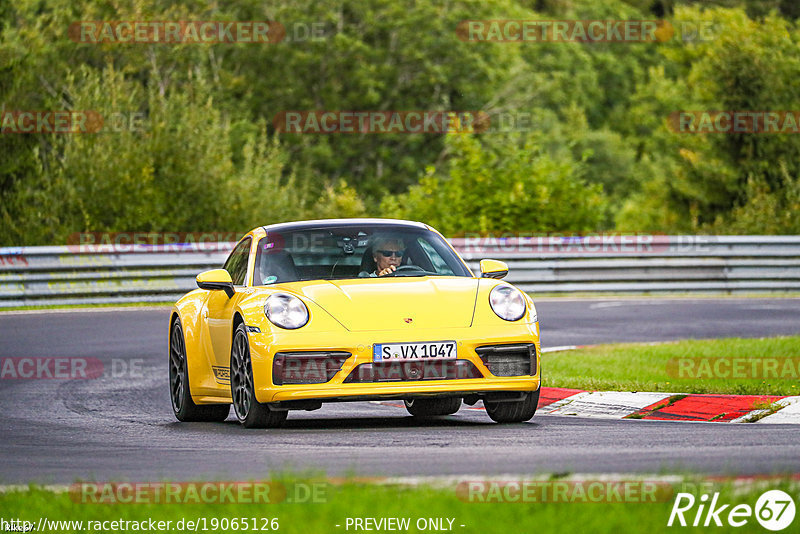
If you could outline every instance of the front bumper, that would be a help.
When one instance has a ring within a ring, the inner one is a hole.
[[[324,333],[292,331],[249,334],[256,400],[263,403],[311,400],[330,401],[381,400],[419,396],[449,394],[458,396],[496,392],[524,392],[537,390],[540,385],[540,346],[537,323],[512,323],[504,326],[404,330],[369,332],[328,332]],[[373,344],[456,340],[457,359],[469,361],[484,378],[460,378],[344,383],[356,367],[373,362]],[[351,355],[332,378],[324,383],[275,385],[272,378],[273,356],[279,352],[320,351],[346,352]],[[535,344],[535,374],[522,376],[494,376],[475,350],[481,346],[507,344]]]

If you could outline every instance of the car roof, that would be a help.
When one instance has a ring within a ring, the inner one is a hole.
[[[266,232],[305,229],[310,229],[324,227],[332,227],[363,226],[367,225],[372,226],[405,226],[414,228],[429,229],[431,228],[421,222],[394,219],[376,218],[347,218],[343,219],[325,219],[302,221],[279,223],[262,227]]]

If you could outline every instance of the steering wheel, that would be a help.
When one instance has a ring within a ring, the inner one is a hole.
[[[394,271],[383,276],[393,276],[397,273],[404,271],[426,271],[419,266],[415,265],[403,265],[397,267],[395,271]]]

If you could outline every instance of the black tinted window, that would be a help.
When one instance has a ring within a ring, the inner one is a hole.
[[[271,232],[259,241],[253,285],[264,285],[302,280],[329,280],[376,276],[376,255],[391,252],[385,249],[401,250],[402,254],[396,276],[473,276],[447,243],[436,233],[424,228],[396,225],[347,225]]]
[[[230,275],[234,285],[243,285],[246,277],[251,239],[248,237],[239,243],[235,248],[225,263],[224,268]]]

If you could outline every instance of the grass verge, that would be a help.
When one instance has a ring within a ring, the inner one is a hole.
[[[590,483],[608,485],[608,480],[579,482],[580,492],[574,482],[550,481],[534,482],[554,489],[556,485],[567,488],[559,497],[542,503],[543,492],[496,492],[497,499],[490,498],[491,492],[484,492],[483,500],[464,490],[464,482],[446,487],[381,485],[368,483],[346,482],[333,485],[322,482],[325,490],[310,501],[288,502],[297,487],[320,482],[296,481],[287,485],[287,500],[270,504],[241,503],[211,504],[207,503],[149,504],[136,503],[86,504],[65,491],[59,493],[33,486],[23,491],[13,490],[0,494],[0,508],[4,520],[15,519],[30,521],[36,531],[43,517],[48,532],[98,532],[112,521],[163,521],[167,527],[162,532],[196,531],[200,532],[273,531],[292,533],[343,533],[356,531],[352,524],[353,518],[399,518],[408,520],[407,528],[375,529],[414,532],[437,530],[485,534],[515,532],[590,532],[594,533],[661,532],[674,531],[667,525],[678,491],[694,494],[696,505],[685,514],[690,526],[697,512],[701,494],[719,493],[718,504],[745,504],[754,509],[759,496],[766,490],[782,489],[796,499],[800,496],[797,484],[788,479],[766,481],[745,487],[729,482],[669,483],[663,491],[647,493],[608,490],[595,492],[587,489]],[[742,532],[725,523],[726,517],[722,514],[723,527],[712,527],[715,532]],[[753,515],[747,519],[747,531],[761,530],[756,519]],[[702,527],[678,529],[687,532],[708,531]],[[80,525],[58,524],[53,521],[82,521]],[[122,528],[118,523],[116,531],[148,530],[140,528]],[[181,519],[183,528],[176,528]]]
[[[733,338],[716,340],[694,340],[655,344],[638,343],[598,345],[577,350],[542,354],[543,386],[560,387],[593,390],[632,391],[659,391],[675,393],[701,393],[775,395],[800,395],[800,335],[754,339]]]

